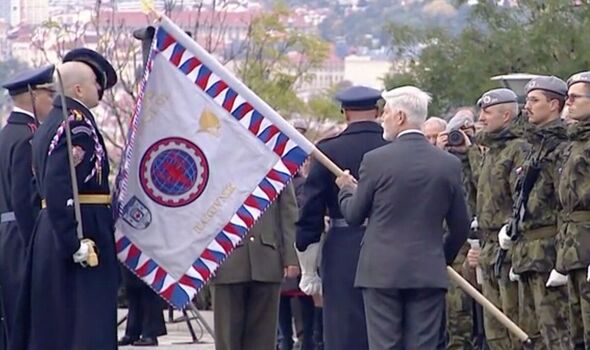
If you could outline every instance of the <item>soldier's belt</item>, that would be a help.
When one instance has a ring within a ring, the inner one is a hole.
[[[561,220],[565,223],[579,223],[590,222],[590,211],[574,211],[570,213],[566,213],[562,215]]]
[[[556,236],[558,230],[556,226],[546,226],[526,231],[523,232],[525,233],[521,236],[524,241],[530,241],[544,239],[551,238]]]
[[[81,205],[98,204],[111,204],[111,198],[110,194],[80,194],[79,197],[79,201]],[[46,208],[46,201],[44,198],[41,203],[41,208]]]
[[[0,214],[0,223],[6,223],[16,221],[16,217],[14,212],[6,212]]]
[[[352,226],[348,224],[344,218],[330,218],[330,227],[339,228],[351,227],[355,227],[356,226]],[[357,226],[356,227],[363,227],[367,225],[368,221],[369,220],[365,220],[361,225]]]

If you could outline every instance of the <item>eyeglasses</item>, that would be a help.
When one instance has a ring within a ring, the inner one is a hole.
[[[573,94],[568,94],[566,95],[566,99],[571,101],[572,102],[579,98],[590,98],[590,93],[583,94],[579,94],[571,93]]]

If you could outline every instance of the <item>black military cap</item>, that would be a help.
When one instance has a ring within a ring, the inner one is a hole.
[[[335,99],[339,101],[343,109],[358,110],[368,110],[376,108],[378,102],[381,98],[381,92],[375,89],[363,86],[355,86],[342,90],[335,95]]]
[[[477,103],[480,108],[484,109],[495,105],[507,103],[517,103],[517,96],[512,90],[504,88],[496,88],[488,91],[484,93]]]
[[[117,77],[116,72],[110,63],[100,54],[90,49],[84,48],[77,48],[67,53],[63,59],[64,63],[72,61],[76,61],[84,63],[91,67],[97,77],[97,81],[103,90],[109,89],[115,85],[117,81]]]
[[[568,79],[567,84],[568,88],[574,84],[579,83],[585,83],[590,84],[590,71],[587,71],[583,72],[577,73],[573,75]]]
[[[42,67],[21,72],[8,80],[2,83],[2,87],[8,90],[10,95],[13,96],[27,92],[30,88],[32,90],[45,88],[49,89],[53,89],[53,74],[55,69],[54,65]]]
[[[525,93],[527,94],[532,91],[537,90],[541,90],[551,92],[563,96],[567,94],[568,85],[562,80],[554,76],[539,76],[529,81],[525,87]]]

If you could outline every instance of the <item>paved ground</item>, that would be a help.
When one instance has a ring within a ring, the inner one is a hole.
[[[164,312],[168,334],[169,335],[158,338],[160,346],[154,348],[138,347],[128,346],[119,348],[123,350],[132,349],[148,349],[171,350],[215,350],[213,339],[201,325],[194,319],[192,323],[198,343],[191,343],[192,339],[186,322],[178,322],[170,323],[168,319],[168,313]],[[200,314],[211,327],[213,327],[213,315],[212,311],[201,311]],[[127,309],[119,309],[119,319],[121,319],[126,315]],[[123,336],[125,326],[124,322],[119,328],[119,337]],[[174,319],[180,318],[183,315],[179,312],[174,312]]]

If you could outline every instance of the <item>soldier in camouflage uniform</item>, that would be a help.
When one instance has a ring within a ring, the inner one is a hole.
[[[568,98],[566,104],[568,108],[568,116],[577,122],[568,129],[568,136],[571,142],[567,147],[562,158],[564,162],[560,169],[560,181],[558,189],[559,198],[562,208],[558,238],[557,264],[556,268],[559,272],[568,274],[569,278],[568,284],[570,305],[570,317],[572,336],[575,343],[574,349],[590,349],[590,208],[590,72],[584,72],[572,76],[568,81]]]
[[[441,133],[438,139],[438,146],[457,156],[463,162],[463,182],[469,207],[470,216],[473,216],[475,211],[475,189],[474,182],[475,177],[470,173],[466,176],[466,172],[473,169],[477,172],[479,168],[478,159],[474,157],[478,154],[478,147],[467,147],[475,133],[473,115],[467,115],[464,111],[460,114],[458,113],[450,120],[445,132]],[[473,349],[473,343],[472,339],[473,331],[473,300],[453,282],[451,280],[446,298],[446,308],[447,350],[469,350]],[[469,249],[469,243],[465,243],[459,252],[452,265],[453,269],[460,273],[462,272],[466,256]],[[454,130],[461,130],[465,135],[466,143],[460,146],[448,146],[448,132]]]
[[[510,260],[508,255],[501,269],[501,276],[497,279],[494,273],[495,258],[499,249],[497,237],[498,232],[509,219],[511,214],[513,193],[517,177],[516,170],[523,165],[528,149],[526,141],[519,138],[512,129],[512,121],[518,114],[517,95],[509,89],[494,89],[485,93],[478,102],[480,109],[480,117],[479,122],[483,124],[484,132],[481,138],[481,145],[487,148],[482,160],[477,185],[476,210],[480,233],[483,243],[479,262],[482,274],[482,291],[485,297],[498,307],[513,321],[518,322],[518,285],[509,279]],[[485,330],[488,346],[493,350],[508,350],[520,348],[519,341],[489,313],[484,313]]]
[[[520,234],[515,243],[502,229],[497,238],[502,249],[512,248],[512,271],[519,276],[519,324],[533,341],[533,348],[546,350],[571,349],[567,316],[567,277],[554,270],[556,259],[557,212],[559,208],[557,195],[558,173],[558,162],[567,140],[565,125],[560,118],[567,92],[567,84],[560,79],[552,76],[541,76],[530,81],[525,88],[527,94],[525,107],[530,123],[526,128],[526,138],[531,147],[523,167],[519,173],[519,183],[522,184],[526,175],[534,172],[533,167],[540,169],[530,193],[521,194],[525,200],[525,215],[519,227]]]

